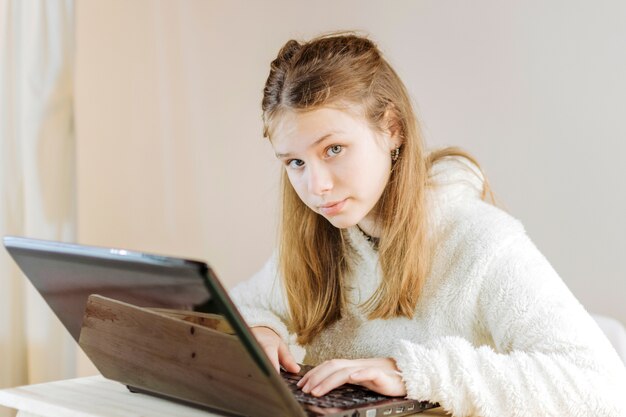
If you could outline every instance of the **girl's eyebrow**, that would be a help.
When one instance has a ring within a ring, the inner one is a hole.
[[[341,133],[343,132],[338,130],[336,131],[332,131],[324,135],[318,139],[309,146],[309,148],[314,147],[326,139],[334,134]],[[289,157],[293,154],[289,153],[277,153],[275,154],[277,158],[284,158]]]

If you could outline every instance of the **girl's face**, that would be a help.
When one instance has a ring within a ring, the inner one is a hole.
[[[380,198],[390,177],[391,167],[391,151],[399,145],[398,137],[373,131],[364,118],[355,116],[348,112],[332,108],[322,108],[306,112],[297,112],[289,111],[279,117],[272,136],[272,145],[277,156],[284,164],[291,184],[302,201],[312,210],[322,215],[337,228],[346,228],[357,224],[368,233],[375,233],[376,223],[376,205]]]

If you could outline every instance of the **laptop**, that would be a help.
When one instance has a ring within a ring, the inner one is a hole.
[[[170,311],[217,315],[227,323],[228,334],[202,328],[203,345],[211,354],[206,355],[202,366],[190,365],[190,375],[195,373],[203,378],[201,383],[189,384],[170,382],[159,373],[139,372],[130,364],[117,366],[106,363],[96,349],[83,349],[104,376],[127,385],[130,391],[149,394],[230,415],[276,416],[280,414],[292,416],[370,417],[407,415],[438,407],[438,404],[385,396],[355,385],[344,385],[319,398],[303,393],[295,384],[310,367],[304,365],[300,374],[277,373],[214,272],[205,262],[114,248],[97,247],[18,237],[8,236],[3,239],[4,245],[11,256],[77,342],[81,342],[81,332],[88,302],[111,299],[129,311],[145,308],[155,312]],[[112,326],[111,338],[117,334],[116,328]],[[156,361],[151,366],[158,368],[160,364]]]

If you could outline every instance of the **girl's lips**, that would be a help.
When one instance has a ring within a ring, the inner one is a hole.
[[[321,214],[326,215],[334,215],[338,213],[342,210],[345,205],[348,199],[344,199],[344,200],[328,205],[321,206],[319,207]]]

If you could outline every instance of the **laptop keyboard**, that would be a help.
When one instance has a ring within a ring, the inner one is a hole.
[[[298,402],[315,406],[322,408],[347,408],[380,401],[389,398],[361,387],[353,385],[345,385],[335,389],[321,397],[315,397],[305,393],[296,385],[303,375],[283,372],[281,370],[281,375],[287,383]],[[303,374],[309,369],[304,369]]]

